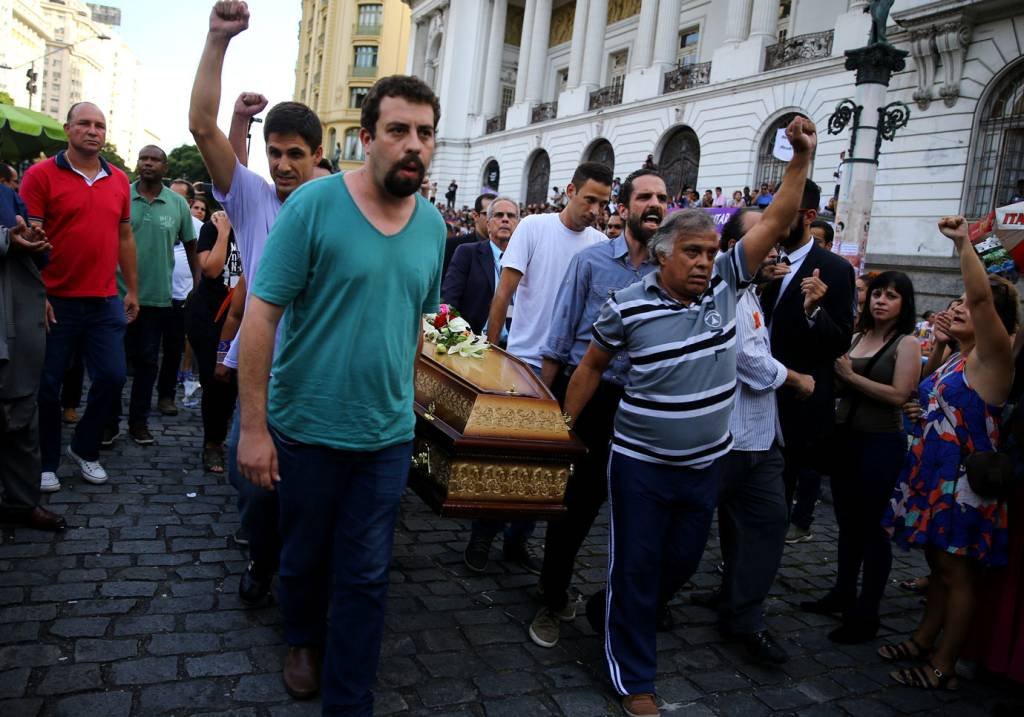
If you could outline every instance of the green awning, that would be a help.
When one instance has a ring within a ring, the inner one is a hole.
[[[10,105],[0,104],[0,159],[11,162],[34,158],[41,153],[51,155],[65,146],[67,138],[62,125],[59,121],[45,114],[25,108]]]

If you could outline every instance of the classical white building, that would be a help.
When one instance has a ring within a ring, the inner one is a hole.
[[[443,186],[453,177],[460,183],[459,204],[468,204],[486,184],[527,203],[541,201],[554,185],[565,186],[579,161],[594,158],[611,163],[617,176],[625,177],[651,154],[668,177],[670,189],[722,187],[728,192],[781,176],[782,166],[771,154],[776,131],[797,112],[815,120],[821,132],[812,178],[831,194],[840,152],[849,146],[849,129],[838,135],[827,135],[828,119],[841,99],[854,97],[854,73],[844,69],[844,51],[866,45],[871,27],[865,0],[421,0],[410,0],[413,26],[408,71],[424,78],[440,95],[443,113],[431,175]],[[910,53],[905,70],[894,75],[886,100],[907,102],[911,109],[910,123],[882,148],[871,223],[869,261],[893,254],[950,257],[950,247],[933,229],[936,216],[962,212],[975,217],[1008,200],[1018,179],[1024,178],[1024,8],[1021,0],[896,0],[889,19],[888,41]]]
[[[117,32],[121,17],[118,9],[77,0],[0,0],[0,89],[9,93],[16,104],[43,112],[63,122],[71,105],[82,100],[92,101],[105,111],[108,125],[108,141],[117,147],[119,154],[131,165],[141,147],[157,139],[146,127],[141,89],[143,72],[136,56]],[[31,66],[37,72],[37,90],[31,98],[26,88],[26,72]]]

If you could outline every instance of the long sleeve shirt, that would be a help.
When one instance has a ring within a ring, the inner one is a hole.
[[[787,379],[787,368],[772,356],[769,336],[760,302],[752,286],[739,297],[736,313],[737,350],[736,354],[737,388],[730,426],[734,439],[734,450],[751,451],[768,451],[776,442],[783,443],[775,392]]]

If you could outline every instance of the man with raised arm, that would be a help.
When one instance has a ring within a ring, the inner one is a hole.
[[[609,471],[609,502],[611,509],[608,583],[605,601],[605,648],[612,684],[623,699],[624,713],[637,717],[660,715],[655,695],[657,608],[695,572],[706,544],[718,495],[719,461],[733,446],[729,425],[736,385],[736,310],[738,299],[762,261],[796,216],[816,139],[815,125],[805,118],[795,118],[786,131],[794,150],[780,189],[761,220],[732,250],[719,254],[719,240],[711,217],[701,209],[688,209],[672,214],[649,240],[648,249],[658,268],[640,281],[610,295],[593,327],[593,341],[571,378],[564,406],[570,426],[588,403],[617,352],[626,351],[631,363],[624,394],[615,417]]]
[[[210,16],[208,34],[194,82],[189,113],[190,128],[212,180],[214,196],[224,207],[232,222],[245,276],[254,278],[270,230],[284,201],[301,185],[313,178],[313,171],[322,154],[322,127],[316,114],[306,106],[295,102],[281,102],[270,110],[263,126],[272,184],[247,168],[237,157],[238,142],[233,143],[216,124],[221,92],[221,75],[227,47],[232,38],[248,28],[249,12],[245,2],[216,2]],[[280,547],[277,528],[277,496],[271,491],[258,489],[231,470],[233,483],[239,491],[239,508],[243,530],[249,535],[250,563],[239,584],[239,595],[248,604],[260,602],[267,594],[276,569]],[[232,125],[244,123],[267,107],[267,99],[255,93],[244,93],[236,103]],[[237,337],[224,361],[229,365],[237,365]],[[229,453],[237,443],[233,435],[229,440]]]

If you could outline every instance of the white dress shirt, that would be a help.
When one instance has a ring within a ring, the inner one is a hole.
[[[784,445],[775,394],[776,389],[783,385],[788,375],[786,367],[772,356],[769,335],[760,303],[752,285],[739,298],[736,310],[736,347],[737,389],[730,421],[730,430],[734,438],[733,450],[750,451],[769,451],[775,444]]]
[[[790,265],[790,272],[783,277],[779,292],[776,301],[776,307],[784,294],[792,280],[799,270],[803,261],[811,251],[814,241],[812,236],[805,245],[791,253],[781,252],[781,257],[789,259]]]

